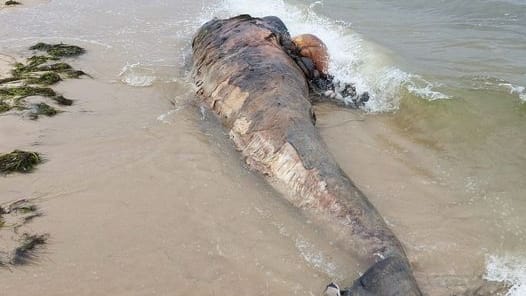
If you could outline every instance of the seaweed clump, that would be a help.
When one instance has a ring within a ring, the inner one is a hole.
[[[11,109],[10,105],[9,105],[6,103],[0,100],[0,113],[2,113],[10,110]]]
[[[20,86],[13,86],[15,87],[0,88],[0,113],[9,111],[14,108],[19,110],[23,110],[28,109],[25,104],[23,99],[27,97],[32,96],[54,97],[57,95],[53,89],[46,87]]]
[[[26,264],[34,260],[35,258],[34,252],[37,247],[43,245],[47,242],[49,235],[47,234],[32,234],[24,233],[20,241],[20,246],[15,249],[14,252],[13,257],[9,262],[14,265],[19,265]]]
[[[13,97],[19,99],[24,98],[30,96],[37,96],[52,97],[56,95],[55,91],[53,89],[46,87],[19,86],[15,86],[17,87],[0,88],[0,97]]]
[[[0,156],[0,173],[7,174],[14,172],[27,173],[32,171],[34,167],[42,162],[42,158],[38,153],[34,152],[30,152],[19,150],[14,150],[13,152],[1,155]]]
[[[72,105],[73,101],[57,94],[54,90],[48,87],[68,78],[78,78],[89,75],[82,71],[75,69],[70,65],[59,60],[63,57],[73,57],[85,53],[85,49],[74,45],[39,43],[29,48],[33,50],[45,51],[48,55],[34,55],[27,59],[25,63],[16,63],[11,71],[11,77],[0,78],[0,109],[0,113],[6,112],[13,109],[20,110],[29,110],[29,117],[32,119],[37,119],[39,115],[53,116],[60,112],[45,103],[33,104],[29,104],[25,102],[24,98],[32,96],[40,96],[50,98],[59,105],[68,106]]]
[[[59,96],[55,96],[51,98],[56,102],[56,103],[60,105],[69,106],[73,104],[73,100],[65,98],[64,96],[60,95]]]
[[[23,4],[17,1],[11,0],[9,0],[5,2],[5,5],[8,6],[20,5]]]
[[[85,53],[85,49],[74,45],[69,45],[61,43],[59,44],[55,44],[39,43],[29,48],[32,50],[46,51],[50,55],[54,57],[71,57],[78,56]]]
[[[8,83],[11,82],[20,80],[20,78],[18,77],[10,77],[6,78],[0,79],[0,84]]]
[[[14,78],[22,79],[26,78],[32,73],[50,71],[61,73],[72,69],[72,67],[68,64],[61,62],[50,64],[45,64],[51,61],[57,61],[58,59],[54,57],[45,56],[37,55],[38,56],[33,56],[27,59],[27,64],[20,63],[16,63],[14,68],[11,72],[13,77],[7,79],[16,79]]]
[[[40,115],[44,115],[50,117],[54,116],[60,112],[60,111],[56,109],[45,103],[41,102],[42,103],[32,104],[31,107],[29,116],[31,120],[36,120]]]
[[[28,79],[27,81],[30,85],[31,84],[52,85],[62,80],[60,76],[57,73],[53,72],[47,72],[37,77]]]
[[[8,204],[0,205],[0,234],[7,233],[5,236],[7,238],[0,247],[0,267],[11,265],[20,265],[29,263],[35,260],[36,256],[35,252],[38,248],[46,243],[49,237],[49,234],[32,234],[21,231],[22,227],[33,220],[34,218],[43,216],[39,209],[31,200],[26,199],[22,199]]]

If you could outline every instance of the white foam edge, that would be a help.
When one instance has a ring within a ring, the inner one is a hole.
[[[491,281],[504,282],[512,286],[505,296],[522,296],[526,295],[526,257],[522,256],[505,255],[501,256],[491,255],[486,256],[486,272],[484,276],[485,279]]]
[[[370,112],[383,112],[395,110],[399,108],[401,92],[404,87],[409,93],[427,100],[449,99],[447,95],[435,90],[435,85],[417,75],[410,74],[398,68],[386,52],[379,46],[363,39],[361,35],[353,31],[348,23],[333,21],[314,13],[314,8],[319,5],[323,5],[323,1],[317,1],[305,7],[299,7],[286,3],[282,0],[259,1],[253,0],[223,0],[218,7],[214,8],[215,16],[226,17],[247,13],[256,16],[274,15],[280,17],[288,27],[291,35],[310,33],[321,37],[328,47],[331,58],[328,71],[337,79],[344,82],[350,82],[354,84],[358,93],[369,92],[370,98],[363,109]]]

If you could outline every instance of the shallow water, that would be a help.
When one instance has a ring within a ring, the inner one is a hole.
[[[322,37],[328,45],[332,56],[331,71],[340,79],[354,82],[360,91],[369,91],[373,97],[364,109],[369,112],[387,112],[379,116],[367,115],[368,119],[382,120],[397,134],[382,135],[382,141],[416,173],[397,180],[404,189],[393,195],[415,205],[423,201],[422,208],[412,207],[415,212],[407,220],[418,224],[411,227],[419,236],[447,236],[426,244],[424,237],[414,240],[420,245],[413,248],[423,254],[428,253],[437,272],[443,264],[443,276],[454,274],[453,270],[475,270],[486,261],[490,271],[494,265],[488,258],[502,257],[513,266],[523,266],[526,220],[521,214],[526,208],[526,159],[523,154],[526,149],[526,120],[526,91],[526,4],[521,1],[443,1],[432,3],[417,1],[274,1],[263,3],[225,0],[227,10],[239,13],[247,10],[254,14],[277,14],[285,20],[293,34],[312,32]],[[408,185],[418,175],[433,177],[424,187],[435,192],[412,192]],[[524,269],[520,267],[509,280],[524,290]],[[463,264],[433,262],[451,254],[462,255],[454,261]],[[338,143],[332,143],[333,149],[345,149],[351,139],[345,138]],[[370,176],[378,182],[385,182],[389,175]],[[353,156],[342,153],[340,163]],[[439,185],[441,189],[431,189],[433,184]],[[520,295],[520,291],[516,289],[513,295]],[[375,204],[382,209],[382,201]],[[415,150],[423,155],[414,156]],[[391,173],[400,174],[398,168]]]
[[[30,266],[2,273],[0,284],[7,291],[57,295],[82,294],[167,294],[186,295],[195,291],[208,295],[242,291],[264,295],[304,294],[317,296],[331,279],[348,284],[362,272],[354,257],[341,251],[334,236],[324,232],[288,204],[258,176],[246,171],[219,124],[196,104],[189,75],[190,39],[200,24],[214,16],[224,17],[241,13],[281,16],[293,34],[314,32],[328,44],[331,55],[331,72],[341,79],[354,82],[360,91],[369,91],[373,97],[363,111],[353,112],[326,105],[317,106],[320,131],[340,164],[377,207],[405,245],[422,288],[428,295],[448,295],[478,284],[481,277],[513,283],[515,296],[523,292],[526,219],[520,215],[526,208],[526,157],[524,88],[526,69],[524,4],[518,1],[442,1],[440,5],[415,1],[234,1],[154,1],[129,3],[125,1],[68,1],[52,0],[0,11],[0,53],[9,56],[30,55],[26,48],[39,41],[73,43],[88,48],[88,54],[71,62],[95,78],[62,82],[58,88],[77,103],[58,117],[31,122],[12,115],[0,116],[0,152],[22,147],[43,152],[49,161],[32,175],[0,178],[0,202],[26,197],[39,197],[46,216],[31,224],[33,229],[51,233],[52,240],[41,260]]]

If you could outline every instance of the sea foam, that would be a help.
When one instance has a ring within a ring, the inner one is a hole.
[[[279,17],[285,22],[292,36],[307,33],[311,33],[321,37],[328,47],[330,56],[329,72],[341,81],[353,83],[359,93],[369,92],[370,99],[363,108],[368,112],[384,112],[399,109],[402,89],[412,94],[425,100],[448,99],[448,96],[435,90],[435,86],[430,82],[424,80],[420,76],[408,73],[395,65],[389,55],[378,45],[366,40],[359,34],[352,30],[351,24],[332,20],[320,15],[315,12],[316,6],[323,5],[323,1],[317,1],[308,6],[293,5],[280,0],[261,1],[253,0],[223,0],[219,6],[213,9],[215,17],[228,17],[240,14],[249,14],[256,16],[274,15]]]
[[[521,101],[526,102],[526,89],[524,86],[514,85],[510,83],[501,83],[499,85],[508,89],[511,95],[512,94],[517,95]]]
[[[506,295],[507,296],[522,296],[526,295],[526,257],[521,257],[506,255],[508,256],[488,256],[486,260],[486,270],[485,279],[491,281],[505,282],[512,286]]]
[[[156,77],[154,74],[154,70],[139,63],[135,63],[131,64],[127,63],[122,69],[118,75],[121,79],[121,81],[128,85],[136,87],[146,87],[151,86],[156,79]]]

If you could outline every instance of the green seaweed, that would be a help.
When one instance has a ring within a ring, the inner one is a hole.
[[[49,61],[55,61],[59,60],[59,58],[42,55],[37,55],[35,56],[31,56],[31,57],[27,59],[28,65],[30,67],[35,67],[45,63]]]
[[[19,77],[9,77],[1,79],[0,80],[0,84],[4,84],[7,83],[21,80],[21,78]]]
[[[82,76],[87,76],[91,77],[91,76],[87,74],[83,71],[79,70],[71,70],[73,69],[64,71],[64,75],[65,74],[67,78],[72,78],[77,79],[81,77]]]
[[[30,199],[21,199],[3,206],[0,206],[0,214],[9,214],[13,213],[22,214],[32,213],[37,212],[38,208],[35,204],[34,205]]]
[[[32,73],[33,72],[52,71],[56,68],[57,69],[69,69],[72,67],[64,63],[57,63],[61,66],[55,66],[51,67],[48,65],[40,66],[50,61],[54,61],[58,60],[58,58],[40,55],[36,55],[31,57],[27,59],[27,64],[20,63],[16,63],[12,71],[11,72],[14,77],[20,77],[26,74]],[[65,66],[61,64],[67,65]]]
[[[33,119],[37,119],[40,115],[53,116],[60,112],[47,104],[43,103],[29,105],[24,98],[31,96],[41,96],[50,98],[60,105],[69,106],[73,104],[73,101],[55,93],[55,91],[47,86],[53,85],[64,79],[75,78],[79,78],[85,76],[92,77],[82,71],[75,69],[70,65],[61,61],[61,57],[69,57],[78,56],[86,51],[82,48],[74,45],[39,43],[29,48],[33,50],[47,51],[48,55],[44,54],[36,55],[27,58],[25,63],[16,63],[11,71],[11,77],[0,78],[0,110],[0,114],[13,109],[24,110],[30,110],[29,118]]]
[[[72,69],[72,68],[69,64],[61,62],[62,63],[58,63],[47,65],[45,65],[35,68],[37,71],[54,71],[59,72],[66,71]]]
[[[71,57],[78,56],[85,53],[85,49],[78,46],[72,45],[62,44],[64,43],[56,44],[39,43],[29,48],[32,50],[46,51],[50,55],[54,57]]]
[[[32,171],[34,167],[42,162],[42,160],[39,154],[35,152],[30,152],[19,150],[14,150],[13,152],[1,155],[0,156],[0,173],[8,174],[14,172],[27,173]]]
[[[29,84],[33,84],[50,85],[54,84],[62,80],[60,76],[57,73],[53,72],[47,72],[37,77],[29,78],[25,81]]]
[[[2,216],[5,214],[7,214],[6,210],[4,210],[4,209],[0,204],[0,228],[1,228],[5,225],[5,221],[4,221]]]
[[[24,233],[20,242],[20,246],[16,248],[14,252],[14,256],[11,261],[11,264],[16,265],[26,264],[34,259],[34,255],[33,253],[38,247],[43,245],[47,242],[49,235],[47,234],[40,235]]]
[[[32,72],[30,71],[29,70],[29,66],[21,63],[15,63],[14,67],[11,71],[11,73],[13,76],[14,77],[20,77],[20,75],[25,73]]]
[[[46,87],[19,86],[15,86],[17,87],[0,88],[0,97],[5,96],[3,97],[7,97],[24,98],[30,96],[36,96],[53,97],[57,95],[54,90],[50,88]]]
[[[5,2],[6,7],[7,6],[20,5],[22,4],[22,3],[12,0],[9,0]]]
[[[8,111],[12,109],[23,110],[29,109],[25,103],[24,98],[31,96],[36,96],[53,97],[57,95],[51,88],[47,88],[26,86],[18,86],[16,87],[4,88],[0,88],[0,113]],[[40,113],[45,115],[53,113],[46,109],[39,106],[32,106],[33,110],[30,115],[30,119],[36,119]],[[56,111],[55,113],[49,116],[55,115]],[[10,101],[12,102],[5,102]]]
[[[50,61],[54,61],[58,60],[58,58],[36,55],[38,56],[33,56],[27,59],[27,64],[20,63],[16,63],[11,71],[13,78],[18,78],[19,81],[22,78],[27,78],[28,75],[35,72],[55,72],[59,73],[64,72],[67,74],[70,72],[74,71],[70,65],[66,63],[62,62],[55,63],[47,65],[42,65]]]
[[[41,115],[45,115],[46,116],[51,117],[55,115],[60,112],[54,108],[45,103],[41,102],[36,104],[31,105],[31,108],[30,119],[35,120]]]
[[[0,113],[6,112],[10,110],[11,108],[11,106],[2,101],[0,101]]]
[[[73,104],[73,100],[65,98],[64,96],[60,95],[58,96],[52,97],[52,101],[53,99],[57,104],[67,106],[69,106]]]
[[[24,214],[35,212],[38,208],[37,209],[36,205],[26,205],[18,207],[17,208],[13,210],[15,211]]]
[[[21,233],[19,228],[31,222],[34,219],[43,215],[39,210],[38,206],[34,204],[32,199],[22,199],[6,204],[0,204],[0,230],[9,233],[5,238],[12,241],[16,246],[11,248],[0,245],[0,267],[6,267],[10,265],[18,265],[32,263],[36,258],[36,252],[40,246],[44,245],[48,241],[49,234],[30,234],[26,232]],[[8,220],[9,224],[5,221]]]

